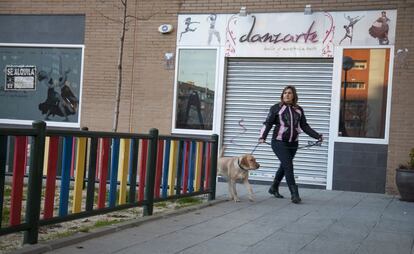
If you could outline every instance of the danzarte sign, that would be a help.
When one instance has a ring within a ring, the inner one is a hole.
[[[178,18],[177,37],[177,47],[220,47],[223,51],[221,55],[229,57],[333,57],[335,46],[366,46],[393,45],[395,41],[395,35],[397,16],[397,10],[372,10],[370,11],[331,12],[315,12],[310,15],[305,15],[301,12],[291,13],[255,13],[245,16],[240,16],[236,14],[215,14],[214,21],[209,17],[213,14],[180,14]]]
[[[266,42],[275,44],[280,43],[296,43],[301,42],[306,43],[310,43],[310,44],[318,42],[318,37],[317,33],[314,29],[315,21],[312,22],[306,32],[298,34],[291,34],[289,33],[285,34],[280,32],[278,33],[272,33],[268,32],[264,34],[254,33],[254,30],[256,22],[256,17],[252,14],[253,21],[252,25],[248,33],[241,36],[239,40],[240,43],[248,42],[251,43],[261,42],[262,43],[266,43]]]

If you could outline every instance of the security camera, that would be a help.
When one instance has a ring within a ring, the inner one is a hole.
[[[173,30],[173,26],[169,24],[161,24],[163,25],[159,26],[158,31],[161,33],[166,34],[164,33],[169,33]]]

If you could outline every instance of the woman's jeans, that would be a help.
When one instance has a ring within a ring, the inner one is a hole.
[[[298,142],[285,142],[277,140],[272,139],[271,144],[272,149],[278,158],[280,162],[280,166],[276,173],[275,178],[279,183],[285,175],[286,179],[287,185],[296,185],[295,181],[293,169],[293,159],[296,153],[298,146]]]

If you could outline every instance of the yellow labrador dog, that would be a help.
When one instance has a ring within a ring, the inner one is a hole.
[[[254,201],[253,193],[252,188],[248,180],[250,170],[256,170],[261,166],[256,161],[255,156],[248,154],[246,154],[238,157],[223,157],[221,155],[218,159],[218,165],[217,163],[218,170],[218,174],[227,178],[229,189],[230,198],[236,202],[241,202],[237,195],[236,186],[236,180],[241,179],[248,191],[250,201]]]

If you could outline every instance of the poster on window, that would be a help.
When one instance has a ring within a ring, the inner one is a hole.
[[[35,78],[36,70],[36,66],[26,66],[22,65],[18,66],[12,66],[8,65],[7,67],[6,65],[6,81],[5,90],[36,90],[36,76]]]
[[[81,81],[82,55],[83,47],[79,46],[75,47],[36,46],[0,45],[0,67],[3,71],[0,74],[0,120],[5,123],[29,123],[35,120],[42,120],[47,121],[48,125],[75,127],[79,127],[79,114],[81,91]]]

